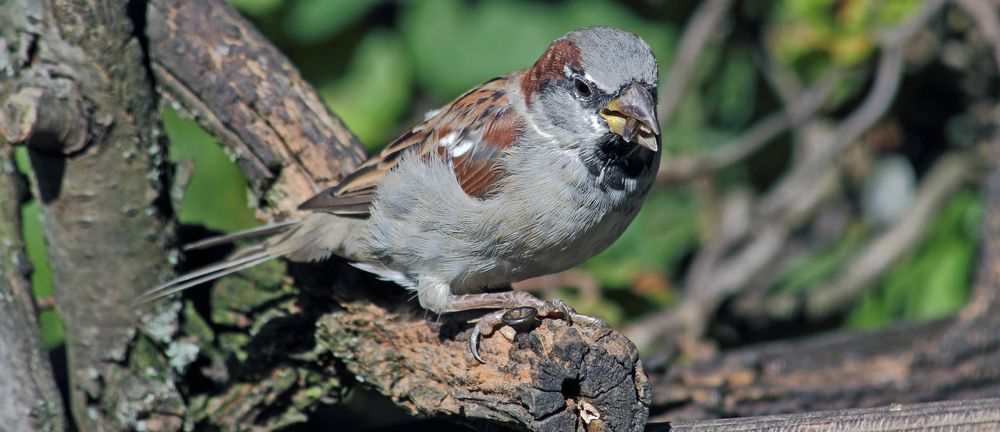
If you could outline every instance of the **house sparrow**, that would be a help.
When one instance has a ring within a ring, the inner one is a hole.
[[[285,222],[189,245],[201,247],[253,236],[272,236],[262,244],[242,250],[229,260],[179,277],[146,292],[142,300],[153,300],[280,256],[297,261],[318,261],[336,255],[350,260],[355,266],[415,291],[421,306],[438,314],[475,309],[502,309],[481,317],[470,337],[470,352],[479,362],[478,340],[503,322],[505,310],[530,306],[540,315],[593,324],[602,322],[576,313],[559,301],[545,302],[529,294],[510,290],[511,283],[574,267],[611,245],[632,221],[651,188],[659,162],[659,127],[656,117],[657,63],[648,45],[634,34],[613,28],[595,27],[573,31],[554,41],[532,67],[489,80],[431,114],[337,184],[303,203],[300,208],[314,212],[300,221]]]

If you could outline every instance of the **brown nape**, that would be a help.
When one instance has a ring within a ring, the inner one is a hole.
[[[520,83],[522,92],[525,99],[525,103],[529,103],[533,93],[539,90],[546,81],[564,77],[564,67],[569,66],[576,69],[581,69],[581,54],[575,43],[568,39],[560,39],[552,43],[532,67],[527,70]]]

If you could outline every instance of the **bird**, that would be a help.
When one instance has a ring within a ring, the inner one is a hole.
[[[176,277],[139,296],[143,304],[279,257],[304,262],[322,261],[334,255],[348,260],[354,266],[413,291],[421,307],[438,315],[476,309],[497,309],[482,316],[472,329],[468,346],[474,359],[483,362],[478,343],[518,311],[590,325],[602,325],[601,320],[577,313],[560,301],[547,301],[511,288],[512,283],[569,269],[603,251],[619,237],[634,218],[652,187],[661,157],[660,130],[656,115],[658,64],[647,42],[631,32],[610,27],[589,27],[573,30],[553,41],[530,67],[485,81],[423,119],[331,187],[310,198],[298,208],[309,213],[300,220],[287,221],[190,244],[188,250],[253,237],[267,237],[263,241],[239,251],[225,261]]]

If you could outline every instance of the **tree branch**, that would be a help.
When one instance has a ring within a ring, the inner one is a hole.
[[[370,292],[335,290],[335,297],[342,310],[327,314],[320,318],[318,335],[322,345],[343,361],[347,367],[381,392],[391,396],[406,409],[419,414],[487,419],[536,431],[603,430],[642,430],[646,418],[649,393],[634,345],[614,330],[574,327],[548,320],[529,333],[499,332],[482,342],[482,352],[488,363],[479,365],[468,352],[464,326],[453,322],[434,323],[422,318],[424,314],[415,304],[402,302],[404,294],[390,285],[372,301]]]
[[[154,0],[149,3],[147,19],[151,66],[162,93],[191,115],[231,150],[258,196],[265,197],[273,207],[289,212],[310,196],[348,172],[366,158],[364,147],[334,114],[330,112],[319,96],[289,61],[244,19],[222,1]]]
[[[668,79],[663,90],[660,95],[660,100],[657,110],[658,118],[662,125],[668,124],[673,114],[683,97],[684,92],[689,86],[689,82],[699,55],[718,27],[731,4],[732,0],[707,0],[700,3],[686,26],[675,58],[667,75]]]
[[[884,407],[820,412],[792,415],[785,415],[689,422],[671,422],[667,430],[674,432],[753,431],[771,432],[793,430],[836,430],[893,431],[904,430],[918,432],[923,431],[927,432],[943,430],[980,431],[992,431],[1000,428],[1000,399],[979,399],[964,401],[952,401],[909,405],[893,404]]]
[[[14,166],[12,146],[0,138],[0,378],[0,425],[10,430],[25,431],[62,431],[67,428],[63,410],[63,402],[57,389],[48,357],[42,346],[29,278],[31,266],[25,253],[21,234],[20,213],[25,193],[23,181]],[[0,98],[9,90],[0,83]],[[0,17],[0,25],[5,24]]]
[[[213,289],[213,315],[209,320],[223,324],[229,338],[236,327],[247,341],[231,352],[246,360],[216,359],[220,387],[194,398],[205,401],[193,417],[222,429],[275,428],[303,419],[301,413],[324,401],[316,393],[338,399],[331,389],[313,384],[322,379],[348,381],[354,377],[381,392],[415,414],[461,417],[470,422],[487,420],[521,429],[556,431],[600,427],[610,431],[641,430],[648,414],[649,393],[635,347],[619,333],[603,329],[571,327],[561,322],[545,322],[528,334],[514,335],[509,327],[483,340],[481,346],[488,363],[480,364],[471,357],[468,347],[471,314],[451,314],[438,318],[429,317],[398,286],[380,284],[335,260],[321,265],[290,265],[298,290],[285,290],[279,282],[264,303],[253,304],[245,290],[265,291],[274,270],[225,278]],[[152,0],[148,12],[151,63],[161,89],[238,154],[238,161],[259,195],[269,197],[272,213],[290,213],[300,202],[356,164],[362,154],[360,144],[326,108],[285,58],[222,1]],[[211,343],[221,348],[221,333]],[[244,290],[236,295],[232,283]]]
[[[66,328],[70,383],[70,408],[80,430],[136,429],[138,417],[154,411],[176,427],[180,425],[178,407],[183,405],[174,383],[164,376],[149,377],[141,364],[128,364],[131,338],[138,319],[130,301],[144,288],[155,284],[168,271],[171,209],[164,204],[163,163],[165,148],[156,137],[159,133],[156,100],[143,65],[143,52],[133,32],[125,1],[48,1],[17,0],[0,5],[0,15],[14,23],[15,38],[10,42],[22,46],[30,58],[4,66],[12,73],[11,87],[20,90],[3,101],[4,136],[27,146],[32,168],[32,189],[45,217],[44,231],[59,315]]]

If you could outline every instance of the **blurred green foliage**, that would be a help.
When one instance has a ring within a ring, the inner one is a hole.
[[[868,329],[880,327],[899,319],[926,319],[941,318],[956,312],[965,302],[972,279],[971,270],[973,266],[982,210],[982,201],[978,194],[966,191],[954,196],[935,219],[922,243],[905,257],[886,278],[867,294],[848,320],[850,327]]]
[[[818,79],[832,69],[857,66],[868,60],[876,51],[879,38],[882,32],[910,16],[922,2],[918,0],[782,0],[774,3],[765,42],[769,52],[776,60],[789,65],[801,74],[806,82]],[[863,79],[845,79],[837,85],[829,103],[833,106],[840,104],[857,94],[862,89]]]
[[[442,103],[486,79],[529,66],[552,40],[575,28],[592,25],[607,25],[627,28],[647,40],[660,62],[669,61],[676,32],[672,27],[644,20],[635,13],[615,2],[592,0],[581,0],[570,2],[549,2],[497,1],[470,3],[458,0],[432,0],[409,3],[401,19],[400,30],[412,49],[417,79]]]
[[[374,6],[381,2],[381,0],[300,0],[291,3],[284,24],[284,29],[293,39],[304,43],[315,42],[331,36],[349,24],[355,21]]]
[[[833,277],[840,268],[850,260],[864,243],[865,237],[869,230],[862,226],[853,226],[842,239],[834,244],[823,247],[818,247],[813,253],[797,256],[786,266],[776,283],[778,291],[793,293],[805,291]]]
[[[794,0],[777,1],[772,9],[773,19],[767,40],[773,53],[782,61],[793,64],[811,72],[825,70],[832,66],[853,66],[867,59],[877,47],[879,32],[891,27],[910,15],[922,2],[918,0],[812,0],[808,1]]]
[[[407,111],[412,101],[413,65],[400,37],[392,32],[374,31],[362,39],[346,71],[341,77],[327,81],[319,86],[319,92],[326,101],[371,151],[381,148],[385,142],[391,139],[400,119]]]

